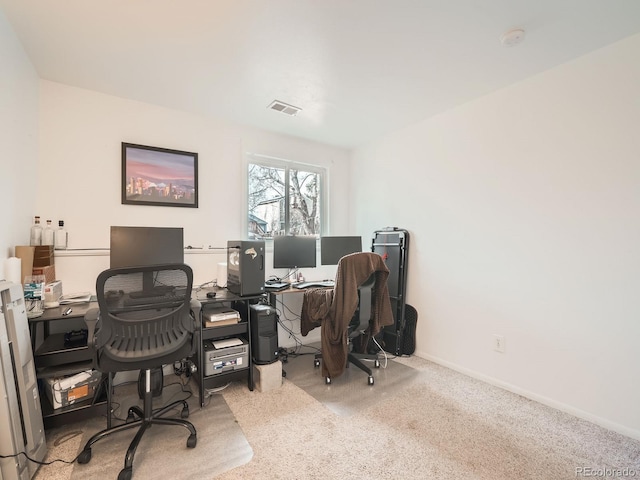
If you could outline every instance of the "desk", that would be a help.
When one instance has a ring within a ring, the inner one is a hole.
[[[301,299],[303,297],[299,294],[302,294],[309,289],[296,288],[292,286],[288,286],[290,287],[280,290],[271,290],[273,291],[265,290],[268,295],[268,301],[271,306],[277,309],[277,298],[280,297],[281,301],[284,309],[285,303],[283,297],[288,295],[297,296]],[[287,307],[288,310],[295,314],[292,310]]]
[[[50,322],[66,321],[72,319],[83,319],[88,310],[95,308],[99,308],[97,302],[90,302],[71,305],[67,305],[46,309],[40,317],[28,319],[30,329],[32,348],[36,357],[36,345],[38,329],[41,326],[43,330],[43,342],[38,348],[38,355],[45,355],[63,350],[68,354],[76,353],[79,355],[73,355],[71,362],[81,359],[91,359],[90,354],[86,345],[75,349],[66,349],[63,347],[64,341],[63,334],[58,334],[50,335]],[[65,316],[63,314],[68,308],[72,309],[71,313]],[[40,366],[46,366],[46,359],[44,364],[40,363]],[[61,363],[59,358],[56,363]]]
[[[94,397],[65,407],[54,409],[43,389],[44,379],[75,374],[92,368],[92,353],[86,345],[71,347],[64,347],[64,333],[50,333],[50,323],[84,318],[85,313],[92,308],[97,308],[97,302],[76,304],[46,309],[41,317],[28,319],[37,378],[40,388],[40,396],[45,429],[60,426],[70,422],[107,414],[107,404],[106,393],[103,388],[98,388]],[[38,344],[38,331],[42,326],[43,336],[42,342]],[[73,311],[68,315],[62,315],[70,306]]]
[[[281,319],[292,322],[288,328],[282,323],[283,329],[279,328],[279,345],[287,349],[294,346],[320,342],[320,329],[315,333],[311,333],[316,329],[314,328],[303,334],[303,326],[301,317],[301,313],[304,301],[304,294],[311,290],[320,290],[331,291],[335,287],[311,287],[303,289],[291,287],[278,291],[268,291],[269,304],[278,310]],[[297,332],[293,322],[300,321],[300,330]],[[294,317],[288,318],[287,312],[290,312]],[[293,345],[288,341],[294,339],[296,345]],[[306,338],[305,342],[301,337]]]
[[[254,390],[253,366],[250,337],[250,305],[264,298],[264,294],[241,297],[234,294],[225,289],[215,288],[205,288],[193,291],[192,298],[197,299],[202,305],[198,323],[195,359],[194,363],[198,366],[195,375],[199,385],[201,406],[204,406],[206,389],[215,388],[233,380],[246,377],[249,390]],[[88,303],[71,305],[72,311],[68,316],[62,316],[69,306],[57,307],[45,310],[44,314],[37,318],[29,319],[30,332],[37,376],[41,379],[74,374],[92,368],[92,353],[86,345],[68,348],[64,346],[64,333],[50,333],[50,323],[74,319],[82,319],[89,309],[98,307],[97,301]],[[204,358],[203,341],[222,339],[232,337],[246,338],[248,345],[248,361],[246,366],[230,371],[208,376],[204,375]],[[46,395],[41,394],[42,409],[46,428],[62,425],[68,420],[77,420],[108,413],[106,393],[98,391],[94,399],[53,410]],[[241,320],[238,324],[207,328],[203,327],[202,313],[209,307],[226,303],[240,312]],[[39,328],[42,327],[43,341],[37,345]],[[207,298],[207,292],[216,292],[215,298]],[[73,419],[65,415],[74,413]]]
[[[333,286],[330,287],[316,286],[305,288],[297,288],[293,285],[281,290],[273,290],[265,289],[265,293],[269,294],[269,298],[271,299],[278,295],[282,295],[296,293],[303,293],[311,289],[333,289]]]

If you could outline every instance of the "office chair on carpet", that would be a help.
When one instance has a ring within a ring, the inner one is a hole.
[[[313,289],[304,293],[301,317],[301,331],[303,336],[316,326],[321,326],[321,354],[316,355],[314,362],[315,368],[321,365],[326,384],[330,384],[332,379],[342,374],[350,362],[368,374],[368,385],[374,385],[373,371],[361,361],[367,359],[373,360],[376,368],[380,366],[377,354],[364,354],[369,338],[376,335],[384,325],[393,325],[393,317],[387,283],[389,271],[381,255],[371,252],[360,252],[347,255],[338,262],[334,290]],[[357,342],[359,353],[353,348]]]
[[[197,441],[196,431],[193,425],[185,419],[189,414],[187,401],[176,401],[156,411],[152,410],[152,370],[161,369],[163,364],[172,363],[190,356],[194,351],[196,339],[196,321],[191,314],[191,295],[193,280],[193,273],[190,267],[184,264],[165,264],[152,266],[109,269],[97,276],[96,291],[99,308],[91,310],[85,317],[88,329],[88,346],[94,351],[94,367],[111,378],[113,373],[124,371],[141,370],[141,376],[145,381],[143,396],[143,409],[133,405],[128,412],[127,423],[106,429],[96,434],[88,440],[78,458],[80,465],[91,461],[91,448],[96,442],[109,435],[137,427],[137,432],[127,450],[123,469],[118,476],[119,480],[131,479],[134,455],[146,429],[155,424],[181,426],[189,431],[186,447],[195,448]],[[181,419],[161,418],[166,412],[182,404]],[[111,396],[111,384],[107,395]]]

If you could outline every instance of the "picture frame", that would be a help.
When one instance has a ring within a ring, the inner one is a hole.
[[[198,153],[122,142],[122,181],[121,204],[198,208]]]

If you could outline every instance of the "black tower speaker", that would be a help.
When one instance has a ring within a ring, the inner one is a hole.
[[[265,245],[264,241],[228,241],[227,252],[227,289],[231,292],[241,296],[255,295],[264,293],[265,275]]]
[[[275,362],[278,358],[278,345],[277,322],[276,312],[274,308],[267,305],[256,304],[250,306],[251,349],[254,363],[259,364],[269,364]]]

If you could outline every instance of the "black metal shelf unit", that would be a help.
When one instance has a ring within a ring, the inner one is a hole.
[[[210,289],[203,289],[197,292],[197,299],[201,302],[199,339],[195,359],[197,367],[196,378],[199,385],[199,398],[201,407],[205,405],[206,394],[207,390],[220,387],[230,382],[246,378],[249,390],[254,391],[253,367],[250,336],[250,305],[264,299],[266,295],[262,294],[241,297],[232,293],[225,289],[212,288]],[[247,341],[248,353],[247,365],[230,371],[224,371],[211,375],[205,375],[206,353],[204,347],[206,341],[221,340],[234,337],[241,338]],[[221,305],[228,306],[240,312],[240,321],[236,324],[205,328],[203,319],[207,309]],[[207,298],[206,293],[215,292],[215,297]]]
[[[50,323],[61,322],[82,318],[89,309],[97,307],[96,302],[73,305],[73,314],[64,316],[63,313],[68,307],[57,307],[46,310],[42,316],[29,320],[34,361],[40,389],[40,398],[45,429],[55,428],[72,422],[107,414],[107,394],[105,386],[106,374],[103,378],[92,398],[54,409],[45,392],[46,379],[71,375],[88,370],[92,368],[92,354],[86,344],[72,347],[65,347],[64,333],[50,333]],[[39,327],[42,327],[42,340],[38,334]]]

